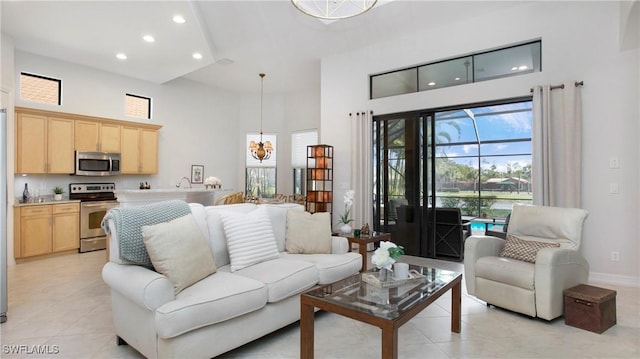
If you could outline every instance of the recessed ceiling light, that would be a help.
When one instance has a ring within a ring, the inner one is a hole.
[[[179,15],[175,15],[173,18],[174,23],[183,24],[187,21],[186,20],[183,16]]]
[[[528,69],[528,66],[524,65],[520,66],[519,65],[518,70],[524,70]]]
[[[459,77],[457,77],[453,80],[458,81],[460,81],[461,78]]]
[[[144,41],[150,43],[151,43],[155,42],[155,38],[151,35],[144,35],[143,38]]]
[[[510,69],[513,71],[515,71],[519,69],[517,68],[519,67],[515,66]]]
[[[127,58],[126,54],[122,53],[118,53],[117,55],[116,53],[116,57],[121,60],[126,60]]]
[[[429,82],[428,85],[430,86],[434,86],[437,84],[434,82]]]
[[[201,53],[195,52],[197,53],[193,53],[192,57],[195,59],[199,60],[203,58],[203,55]]]

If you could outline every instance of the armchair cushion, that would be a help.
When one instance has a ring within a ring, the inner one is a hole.
[[[142,234],[145,246],[155,269],[166,276],[173,284],[176,295],[187,287],[215,272],[217,268],[207,241],[193,216],[189,214],[171,221],[149,226],[142,226]]]
[[[583,224],[588,215],[587,211],[583,209],[515,204],[514,203],[507,233],[515,235],[522,239],[531,240],[557,241],[561,248],[579,250],[581,243]]]
[[[500,253],[500,257],[506,257],[532,263],[536,263],[536,256],[539,250],[543,248],[554,247],[560,247],[559,243],[542,242],[529,240],[524,240],[507,233],[505,245]]]

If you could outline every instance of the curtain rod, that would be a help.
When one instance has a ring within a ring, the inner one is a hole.
[[[558,89],[564,89],[565,85],[563,84],[559,85],[553,86],[550,87],[551,90]],[[583,86],[584,85],[584,81],[577,81],[573,83],[575,87]],[[530,88],[530,93],[531,93],[535,92],[533,88]]]
[[[358,116],[367,114],[364,111],[362,112],[360,112],[354,113]],[[373,115],[373,111],[371,109],[370,114]],[[350,118],[352,115],[352,113],[349,113]]]

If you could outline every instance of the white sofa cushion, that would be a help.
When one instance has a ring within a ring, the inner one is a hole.
[[[318,270],[314,265],[306,261],[292,260],[284,260],[280,258],[259,263],[234,272],[235,274],[253,279],[263,283],[268,287],[268,303],[274,303],[298,294],[305,290],[314,286],[318,280]]]
[[[231,265],[231,272],[265,261],[278,258],[279,254],[272,228],[271,222],[268,216],[266,208],[262,207],[245,214],[230,212],[223,212],[220,214],[224,228]]]
[[[329,212],[321,212],[312,214],[308,212],[289,211],[287,215],[286,244],[286,251],[293,254],[313,254],[320,253],[329,254],[332,250],[331,223],[331,217]]]
[[[358,273],[362,266],[362,258],[359,253],[349,252],[340,254],[295,254],[283,253],[281,258],[288,260],[303,261],[314,264],[318,271],[318,284],[322,285],[332,283]]]
[[[249,213],[257,208],[257,205],[252,203],[241,203],[243,204],[238,204],[215,206],[210,206],[204,207],[209,235],[210,246],[213,252],[216,265],[220,267],[230,264],[227,246],[227,241],[220,215],[223,212]]]
[[[191,213],[184,216],[165,223],[141,227],[144,244],[155,270],[168,277],[174,286],[175,294],[187,287],[216,271],[216,266],[207,241]]]
[[[261,282],[242,276],[237,275],[220,270],[187,288],[177,295],[176,299],[163,305],[156,310],[155,317],[155,326],[161,338],[171,338],[195,329],[227,320],[260,309],[266,304],[268,292],[266,286]]]
[[[285,252],[285,247],[287,224],[287,215],[290,210],[295,211],[304,212],[304,206],[296,203],[279,203],[275,204],[261,204],[257,206],[266,208],[270,219],[272,223],[272,227],[277,244],[279,252]]]

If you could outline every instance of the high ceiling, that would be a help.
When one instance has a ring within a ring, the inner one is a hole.
[[[320,59],[329,55],[348,51],[376,42],[400,38],[405,34],[467,19],[521,3],[504,1],[430,1],[380,0],[372,10],[358,17],[332,22],[324,22],[301,13],[293,7],[289,0],[260,1],[22,1],[2,0],[0,4],[2,33],[11,37],[16,49],[161,84],[179,78],[185,78],[229,91],[250,92],[259,90],[258,72],[266,72],[265,93],[297,91],[320,88]],[[180,25],[173,22],[172,16],[181,14],[187,22]],[[146,33],[155,36],[155,43],[145,43],[142,38]],[[120,52],[127,54],[127,60],[118,60],[115,55]],[[193,52],[200,52],[204,57],[199,60],[192,59]]]

